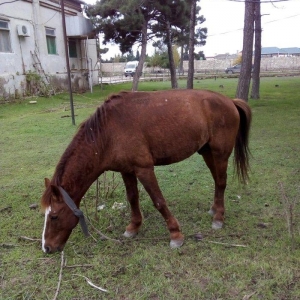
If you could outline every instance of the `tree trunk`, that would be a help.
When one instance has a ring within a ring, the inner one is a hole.
[[[194,40],[195,32],[196,12],[196,0],[192,0],[191,3],[191,17],[190,24],[189,43],[189,57],[188,68],[187,87],[189,89],[193,89],[194,68]]]
[[[255,3],[255,12],[254,10],[255,16],[254,15],[255,21],[255,45],[254,64],[252,78],[252,83],[251,98],[255,99],[259,99],[260,97],[259,91],[260,89],[260,73],[261,53],[261,31],[262,33],[261,24],[261,16],[260,5],[260,1]]]
[[[254,24],[254,2],[250,1],[245,1],[245,6],[244,29],[243,44],[242,57],[242,61],[241,70],[240,74],[237,88],[236,97],[244,100],[248,102],[248,96],[250,87],[251,75],[252,64],[253,48]]]
[[[171,35],[171,28],[170,23],[168,20],[166,23],[166,36],[168,53],[169,59],[170,69],[171,81],[171,85],[172,89],[174,89],[178,88],[178,85],[176,75],[176,69],[173,54],[172,44]]]
[[[133,77],[132,90],[133,91],[137,91],[138,87],[139,79],[143,71],[143,68],[146,56],[147,42],[147,32],[148,22],[149,21],[145,20],[143,25],[142,32],[142,39],[141,52],[138,65],[135,73]]]

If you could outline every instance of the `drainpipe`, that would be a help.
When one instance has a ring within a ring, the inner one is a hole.
[[[32,0],[33,18],[33,26],[35,39],[35,50],[39,55],[40,53],[40,45],[41,35],[43,31],[41,26],[40,25],[40,1],[38,0]]]
[[[93,80],[92,76],[93,74],[92,70],[93,72],[92,60],[93,59],[89,58],[90,62],[89,67],[89,77],[90,91],[92,94],[93,90],[93,82],[92,78]]]

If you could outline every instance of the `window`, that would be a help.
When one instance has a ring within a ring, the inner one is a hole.
[[[56,49],[56,40],[55,29],[49,28],[46,27],[46,40],[47,44],[48,54],[57,54]]]
[[[69,57],[71,58],[75,58],[77,57],[77,53],[76,40],[70,40],[68,41],[69,51]]]
[[[12,52],[10,40],[10,36],[9,23],[8,21],[0,20],[0,52]]]

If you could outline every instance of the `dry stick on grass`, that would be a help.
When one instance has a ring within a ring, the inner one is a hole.
[[[206,240],[205,242],[216,244],[227,246],[234,247],[239,247],[246,248],[249,246],[238,244],[233,244],[221,242],[209,241]]]
[[[252,296],[256,294],[256,292],[254,292],[248,295],[245,295],[242,300],[249,300]]]
[[[1,243],[3,244],[0,244],[0,247],[7,248],[7,249],[17,247],[17,245],[5,243]]]
[[[115,241],[113,242],[121,243],[121,241],[116,239],[109,238],[109,237],[105,235],[96,228],[93,225],[89,217],[87,208],[86,203],[84,198],[84,203],[86,214],[86,219],[89,223],[92,228],[101,236],[101,238],[108,240]],[[90,233],[90,236],[95,240],[93,241],[97,241],[97,239],[95,239]]]
[[[99,202],[99,188],[100,190],[99,186],[100,182],[99,184],[99,176],[96,181],[96,196],[95,211],[95,220],[98,220],[98,214],[97,214]]]
[[[101,238],[108,240],[110,240],[121,244],[122,242],[120,240],[111,238],[105,235],[96,228],[93,225],[89,219],[89,218],[86,219],[90,222],[89,223],[94,230],[101,236]]]
[[[57,286],[56,292],[54,296],[53,300],[56,300],[59,293],[61,283],[62,279],[62,273],[64,265],[64,251],[62,251],[61,254],[61,263],[59,275],[59,278]]]
[[[294,250],[295,248],[294,226],[293,221],[294,211],[295,205],[295,201],[291,201],[286,195],[282,182],[279,182],[279,185],[281,192],[282,197],[287,220],[288,231],[291,238],[291,249]]]
[[[36,241],[41,242],[41,239],[32,238],[24,236],[20,236],[19,239],[21,239],[31,241]]]
[[[81,264],[83,265],[78,264],[76,265],[68,265],[70,266],[66,265],[65,264],[65,268],[76,268],[80,267],[81,268],[85,268],[94,267],[94,265],[88,264]]]
[[[101,291],[108,293],[108,290],[107,290],[96,285],[92,282],[91,281],[90,279],[85,276],[77,274],[73,274],[73,275],[78,276],[85,278],[85,279],[89,285]]]
[[[119,182],[116,182],[115,176],[115,172],[113,172],[112,175],[112,179],[107,184],[106,190],[106,194],[104,196],[104,200],[108,200],[109,195],[112,196],[114,192],[119,185]],[[106,179],[108,177],[105,177],[105,181]],[[104,191],[105,193],[105,190]]]

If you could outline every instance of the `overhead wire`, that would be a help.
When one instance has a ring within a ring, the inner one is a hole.
[[[241,2],[256,3],[272,3],[283,2],[292,1],[290,0],[228,0],[226,1]]]
[[[15,2],[20,1],[22,0],[11,0],[13,1],[8,1],[1,3],[0,4],[0,5],[9,4]]]
[[[219,33],[208,35],[206,36],[209,37],[221,35],[227,34],[235,32],[242,30],[243,30],[243,28],[240,28],[236,29],[220,33]],[[269,21],[265,22],[264,23],[263,25],[267,24],[272,23],[286,19],[292,18],[295,17],[300,16],[300,14],[295,14],[297,15],[294,15],[282,18]],[[228,0],[230,1],[232,0]]]

